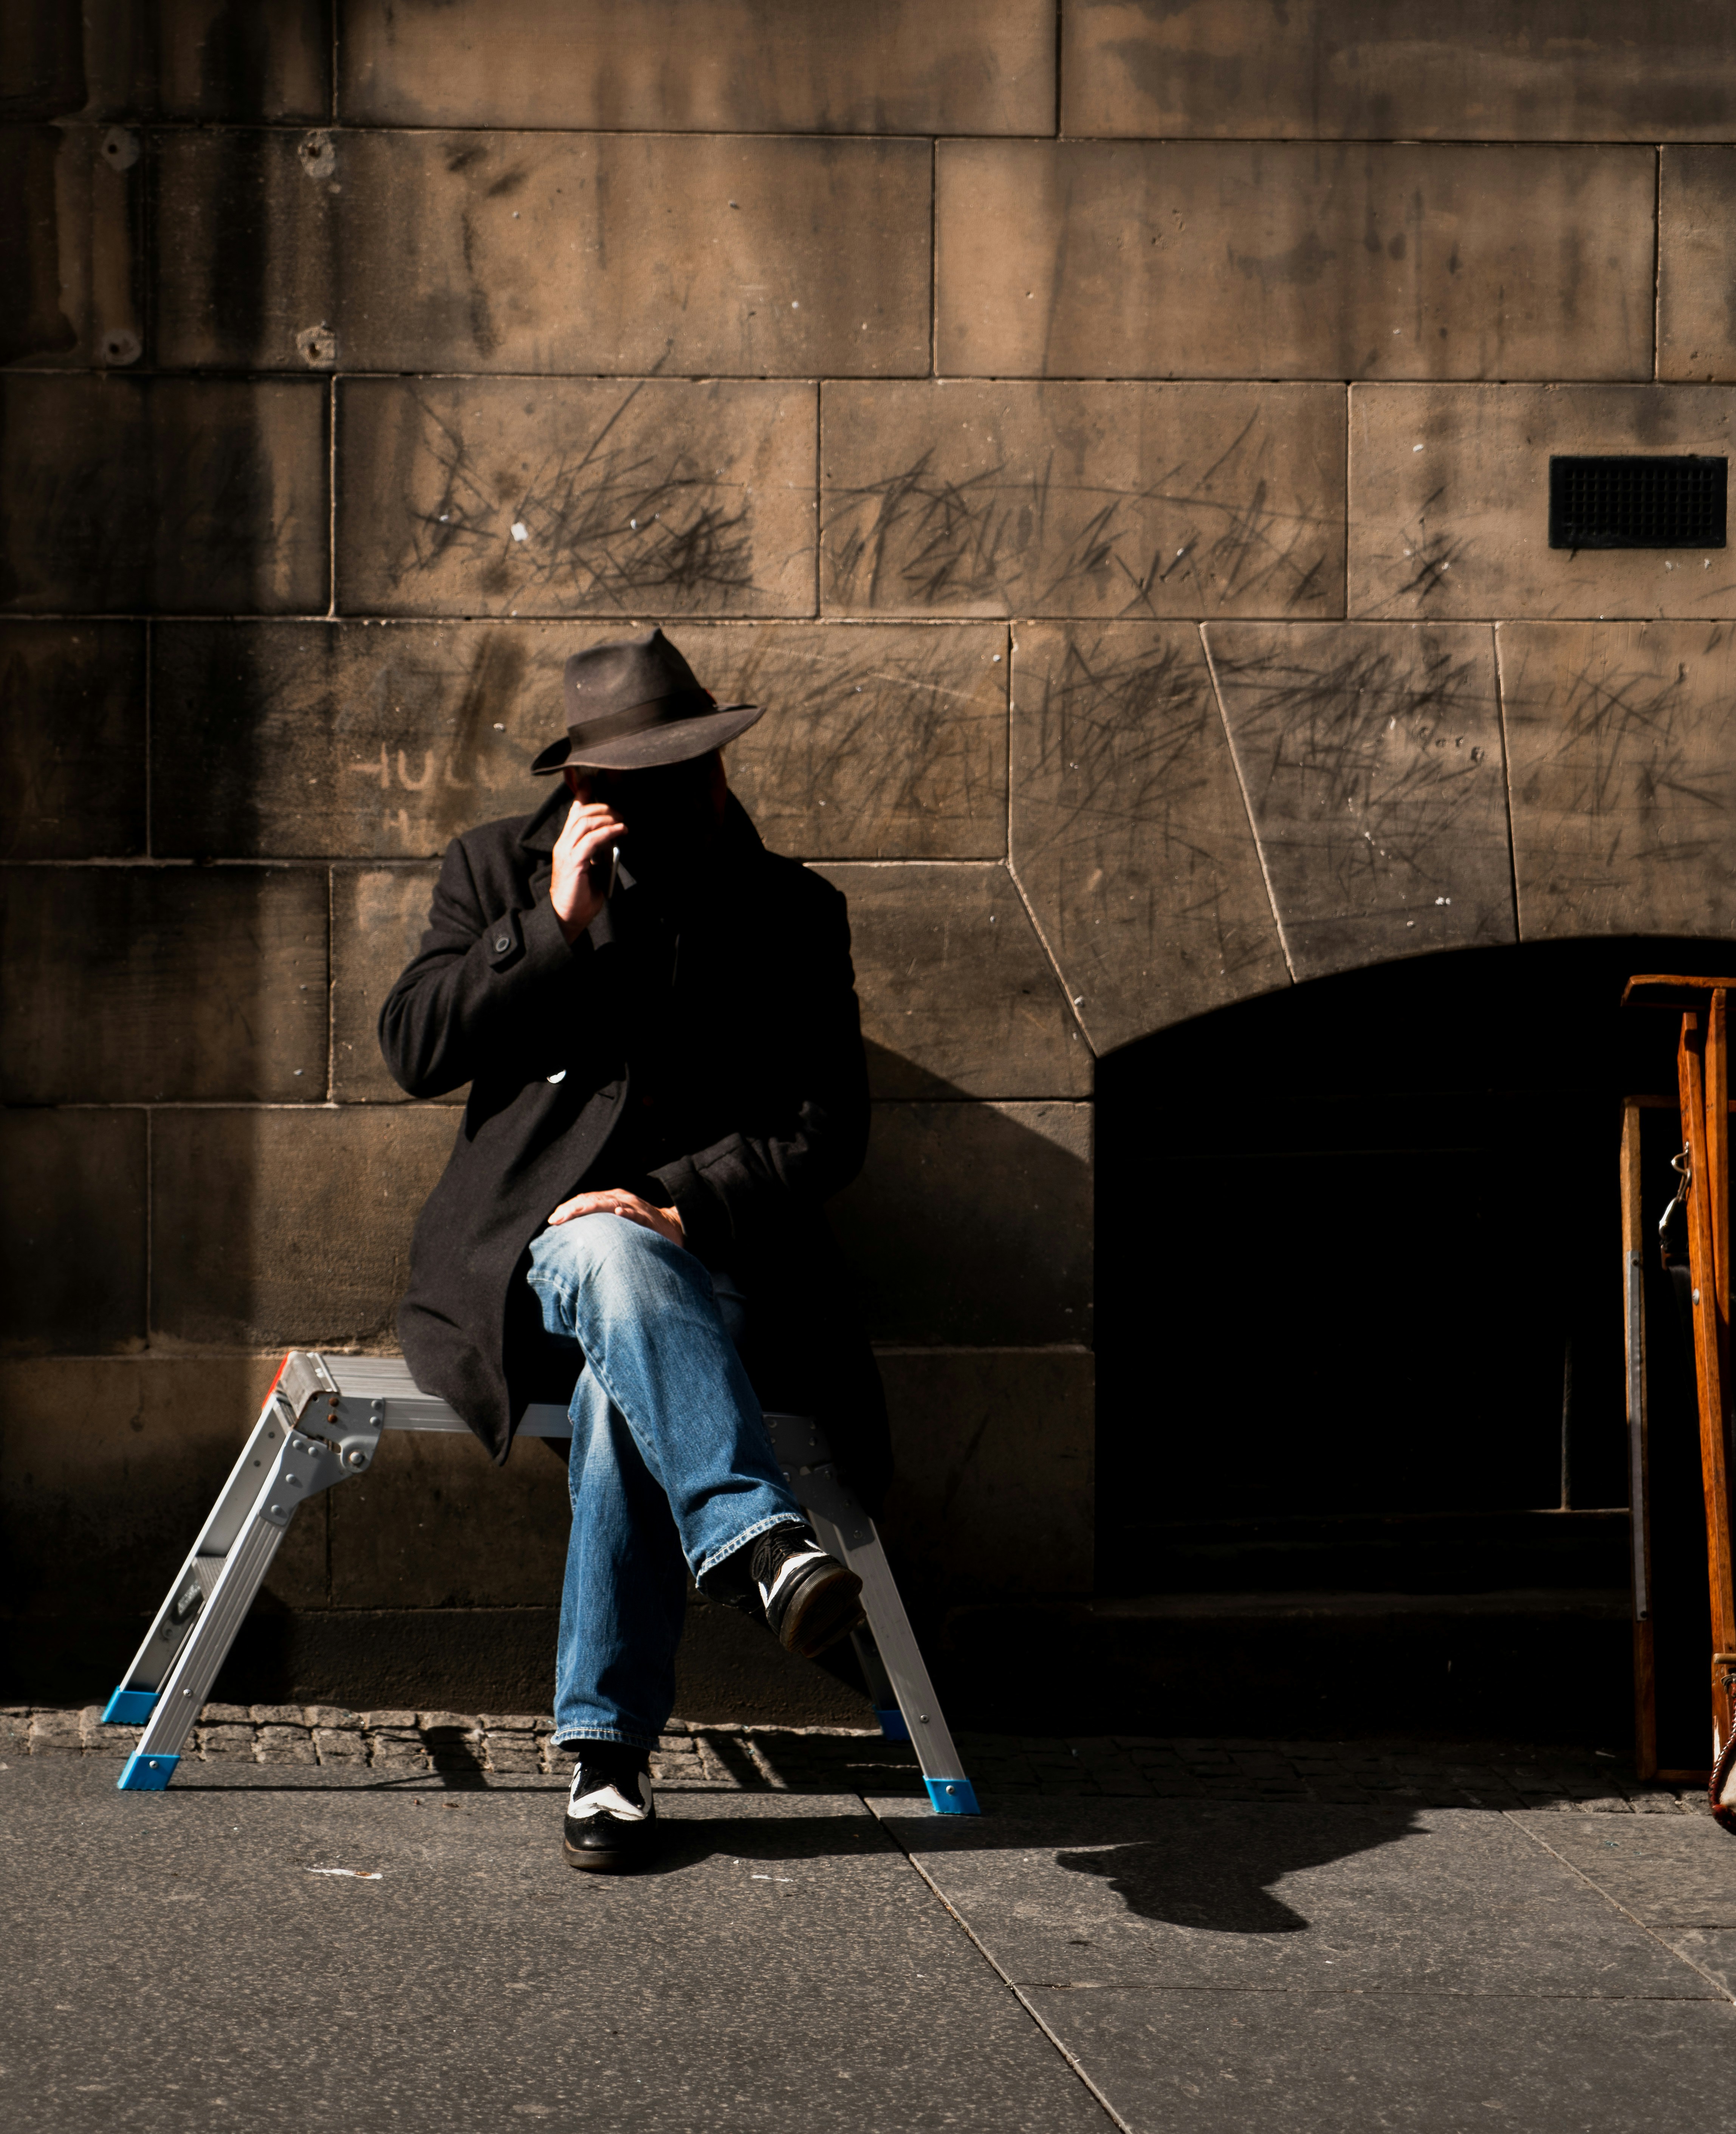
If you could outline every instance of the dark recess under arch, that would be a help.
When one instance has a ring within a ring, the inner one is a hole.
[[[1582,941],[1468,951],[1372,968],[1242,1003],[1137,1041],[1102,1061],[1097,1098],[1099,1596],[1218,1596],[1226,1609],[1285,1594],[1443,1596],[1470,1619],[1482,1595],[1546,1593],[1599,1620],[1599,1682],[1587,1686],[1600,1726],[1621,1733],[1628,1693],[1618,1620],[1628,1561],[1618,1164],[1623,1096],[1674,1094],[1674,1016],[1619,1007],[1623,980],[1633,971],[1736,969],[1736,944],[1651,939]],[[1538,1684],[1505,1679],[1485,1654],[1481,1683],[1435,1684],[1460,1697],[1466,1725],[1520,1720]],[[1358,1693],[1353,1679],[1280,1697],[1288,1709],[1349,1723]],[[1692,1584],[1697,1451],[1685,1507],[1654,1544]],[[1660,1137],[1647,1182],[1648,1229],[1666,1199]],[[1509,1647],[1510,1673],[1535,1665],[1521,1643]]]

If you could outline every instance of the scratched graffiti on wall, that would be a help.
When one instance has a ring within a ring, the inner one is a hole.
[[[1174,624],[1154,629],[1116,625],[1021,630],[1015,685],[1014,865],[1073,985],[1082,1019],[1099,1048],[1148,1028],[1154,998],[1169,1020],[1285,982],[1286,973],[1197,630]]]
[[[871,633],[842,628],[755,634],[753,649],[731,669],[731,693],[768,705],[767,714],[728,751],[729,775],[769,843],[805,856],[846,857],[999,857],[1005,846],[1006,633],[1003,628],[928,629],[896,625]]]
[[[829,490],[822,531],[822,577],[829,606],[865,612],[939,611],[956,613],[1136,617],[1231,613],[1323,614],[1336,595],[1336,532],[1324,515],[1300,504],[1283,477],[1270,421],[1256,413],[1218,450],[1183,449],[1132,482],[1080,471],[1051,446],[1028,461],[1010,451],[994,452],[970,465],[957,437],[923,449],[889,472]]]
[[[1491,631],[1483,625],[1415,626],[1348,624],[1282,634],[1248,625],[1214,626],[1208,633],[1224,710],[1280,917],[1299,969],[1319,961],[1327,968],[1429,948],[1511,939],[1514,934],[1505,789]]]
[[[757,496],[753,475],[687,422],[668,422],[643,381],[622,389],[512,408],[422,386],[389,413],[399,473],[398,536],[384,555],[359,558],[359,572],[380,576],[382,591],[396,599],[529,613],[612,614],[650,606],[671,614],[753,605]]]
[[[1582,625],[1505,625],[1501,632],[1503,683],[1512,756],[1516,863],[1526,931],[1712,932],[1736,924],[1736,638],[1725,624],[1655,623],[1599,628]]]

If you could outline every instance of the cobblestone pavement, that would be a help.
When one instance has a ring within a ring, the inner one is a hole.
[[[1638,1784],[1628,1760],[1603,1751],[1472,1743],[1269,1741],[1122,1736],[1059,1738],[964,1733],[957,1738],[967,1772],[986,1799],[1063,1796],[1372,1803],[1652,1815],[1704,1813],[1699,1790]],[[549,1715],[210,1704],[205,1707],[185,1756],[397,1774],[567,1776],[571,1752],[553,1748]],[[921,1789],[912,1750],[867,1731],[691,1724],[673,1720],[652,1762],[654,1779],[665,1789],[890,1794]],[[137,1741],[138,1728],[101,1724],[101,1707],[0,1707],[0,1755],[124,1756]]]

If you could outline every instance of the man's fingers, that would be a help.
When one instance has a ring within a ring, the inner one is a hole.
[[[592,1213],[611,1213],[643,1223],[649,1211],[645,1204],[632,1195],[618,1190],[581,1194],[561,1204],[547,1219],[551,1226]]]
[[[575,848],[576,856],[581,863],[587,862],[592,857],[618,840],[624,833],[620,825],[610,823],[600,827],[576,842]]]
[[[571,809],[557,843],[575,842],[586,835],[601,829],[609,829],[618,834],[624,833],[624,827],[607,807],[600,804]]]

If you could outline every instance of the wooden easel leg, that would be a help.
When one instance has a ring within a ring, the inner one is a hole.
[[[1704,1033],[1696,1014],[1684,1014],[1677,1057],[1683,1132],[1689,1154],[1690,1182],[1686,1204],[1714,1653],[1711,1686],[1714,1764],[1736,1730],[1736,1572],[1733,1572],[1725,1402],[1728,1286],[1727,996],[1721,988],[1711,996]],[[1719,1314],[1719,1277],[1723,1274],[1726,1310]]]
[[[1630,1559],[1633,1607],[1634,1747],[1636,1774],[1642,1782],[1655,1779],[1657,1770],[1654,1624],[1652,1618],[1649,1436],[1647,1393],[1643,1290],[1645,1243],[1641,1186],[1641,1108],[1631,1100],[1623,1106],[1622,1148],[1623,1262],[1630,1512]]]

